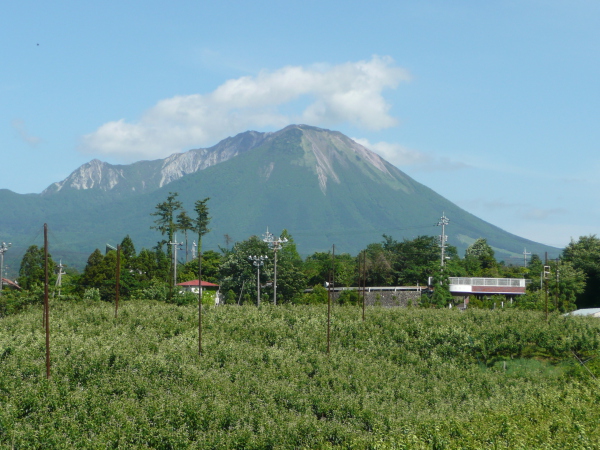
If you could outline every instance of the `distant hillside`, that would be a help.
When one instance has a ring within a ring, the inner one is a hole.
[[[383,232],[397,239],[440,234],[441,229],[435,225],[443,213],[451,220],[446,232],[449,244],[458,247],[460,253],[477,238],[482,237],[495,249],[498,260],[522,255],[524,246],[532,253],[558,255],[559,250],[518,237],[477,218],[413,179],[374,153],[338,132],[302,125],[293,125],[275,133],[247,132],[225,140],[210,149],[196,150],[162,160],[140,162],[126,166],[113,166],[96,161],[83,166],[62,182],[54,184],[41,194],[20,195],[6,190],[0,191],[0,206],[5,213],[0,218],[2,240],[12,240],[14,257],[39,239],[42,224],[47,221],[51,231],[53,256],[82,267],[91,252],[107,243],[116,244],[129,233],[138,249],[155,245],[162,237],[150,228],[155,205],[165,200],[169,192],[177,192],[189,213],[196,200],[210,197],[211,232],[206,237],[206,248],[217,248],[224,243],[225,233],[235,240],[243,240],[254,234],[261,235],[268,228],[276,234],[285,228],[292,234],[302,255],[329,250],[334,243],[337,251],[354,254],[371,242],[381,242]]]

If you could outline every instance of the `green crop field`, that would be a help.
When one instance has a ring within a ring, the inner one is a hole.
[[[369,308],[364,323],[358,308],[338,307],[333,308],[330,355],[326,343],[327,310],[324,306],[224,307],[205,309],[203,326],[203,356],[198,356],[197,311],[193,306],[180,306],[148,301],[125,301],[116,320],[112,304],[97,302],[54,302],[51,311],[51,379],[46,380],[43,318],[40,306],[0,319],[0,448],[199,448],[246,449],[307,448],[439,449],[450,448],[568,449],[600,448],[600,360],[600,324],[593,319],[551,316],[548,324],[539,313],[519,311],[393,309]]]

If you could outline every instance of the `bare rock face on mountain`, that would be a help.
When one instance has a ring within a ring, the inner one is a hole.
[[[95,159],[81,166],[69,175],[65,180],[54,183],[42,192],[42,195],[52,195],[64,190],[81,190],[94,189],[108,192],[109,191],[123,195],[148,192],[162,187],[182,177],[230,159],[259,145],[270,133],[261,133],[253,131],[249,131],[231,138],[227,138],[211,148],[190,150],[183,153],[175,153],[164,159],[149,161],[141,161],[127,165],[114,165]]]

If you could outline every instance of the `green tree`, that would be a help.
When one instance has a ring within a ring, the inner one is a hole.
[[[583,308],[596,307],[600,306],[600,239],[593,235],[581,236],[578,241],[571,240],[563,252],[563,256],[564,260],[572,263],[574,269],[579,270],[585,274],[586,278],[586,285],[584,290],[577,297],[576,303],[578,308]]]
[[[297,251],[293,237],[284,229],[281,234],[280,238],[288,240],[278,252],[277,271],[277,293],[278,303],[295,302],[302,294],[306,286],[306,278],[302,269],[303,263],[302,259]],[[268,254],[269,258],[274,259],[274,253],[271,248]]]
[[[366,252],[366,286],[388,286],[394,284],[393,257],[392,252],[383,248],[383,243],[371,243],[357,256],[357,268],[359,265],[359,258],[361,267],[363,262],[363,256]]]
[[[244,241],[235,243],[232,249],[224,254],[220,268],[221,280],[221,290],[225,292],[233,291],[237,299],[241,296],[241,303],[256,303],[257,285],[257,271],[253,264],[249,259],[250,256],[268,255],[270,251],[268,244],[256,236],[252,236]],[[260,269],[260,281],[262,286],[268,280],[272,279],[273,270],[272,265],[272,258],[269,258]],[[262,290],[261,301],[268,301],[268,295]]]
[[[334,258],[331,251],[327,252],[317,252],[308,256],[304,262],[304,273],[306,277],[307,286],[322,285],[330,280],[330,276],[333,277],[334,285],[338,287],[349,286],[355,285],[356,275],[356,259],[347,253],[336,254]]]
[[[220,282],[220,277],[219,268],[222,261],[222,255],[214,250],[209,250],[204,252],[203,251],[202,262],[202,276],[204,280],[212,283],[219,284]],[[198,278],[198,258],[190,261],[184,265],[178,272],[178,281],[182,282],[194,280]]]
[[[425,285],[429,277],[434,275],[440,271],[440,251],[438,239],[432,236],[419,236],[411,240],[405,239],[401,242],[394,240],[391,236],[384,235],[383,249],[391,253],[392,260],[393,280],[394,284],[399,285],[414,285],[418,284]],[[451,258],[456,253],[456,249],[451,246],[447,246],[447,255]]]
[[[473,276],[479,276],[498,277],[498,264],[496,260],[494,251],[484,238],[480,238],[476,240],[466,249],[465,258],[470,260],[475,259],[478,263],[480,269],[478,274]]]
[[[185,210],[182,210],[177,216],[177,229],[183,231],[185,239],[185,251],[186,257],[185,261],[187,264],[188,260],[189,249],[188,242],[188,231],[194,231],[194,222],[190,216],[189,216]]]
[[[36,286],[43,287],[45,282],[45,272],[44,249],[35,245],[31,245],[26,251],[22,259],[20,267],[18,280],[19,284],[23,289],[30,290]],[[48,264],[49,284],[53,285],[55,278],[55,269],[56,267],[50,255],[48,255]]]
[[[177,229],[176,219],[175,216],[176,212],[182,208],[182,203],[177,200],[178,193],[169,192],[167,200],[156,205],[156,211],[150,214],[157,217],[154,222],[156,224],[150,228],[160,231],[164,237],[165,233],[168,237],[168,241],[163,240],[160,244],[164,244],[168,242],[174,242],[174,234]],[[167,245],[167,254],[170,261],[172,258],[172,252],[171,245]]]
[[[89,256],[86,266],[80,279],[80,291],[82,292],[94,288],[98,289],[102,300],[107,301],[112,301],[115,299],[116,285],[116,262],[117,258],[115,249],[110,251],[104,256],[98,248]],[[123,290],[127,291],[127,287]]]

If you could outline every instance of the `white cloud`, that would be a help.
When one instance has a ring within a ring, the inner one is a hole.
[[[409,149],[398,144],[384,142],[370,143],[367,139],[357,138],[353,138],[354,141],[373,151],[378,154],[387,161],[398,167],[430,163],[432,160],[431,156],[424,153]]]
[[[409,80],[408,72],[395,66],[391,58],[374,56],[368,61],[352,62],[335,66],[314,66],[307,68],[299,66],[289,66],[272,72],[264,71],[253,77],[248,76],[227,81],[210,94],[178,96],[160,101],[133,124],[122,120],[107,123],[82,138],[81,150],[86,153],[109,155],[125,160],[162,157],[186,149],[213,144],[224,137],[252,128],[283,127],[291,123],[305,123],[318,126],[329,126],[342,123],[348,123],[364,129],[377,130],[394,126],[397,122],[389,113],[390,106],[385,100],[382,94],[385,89],[395,89],[400,82]],[[282,108],[293,109],[293,101],[308,100],[310,104],[296,114],[284,113]]]
[[[387,161],[400,168],[410,166],[414,172],[436,171],[439,170],[447,171],[467,168],[469,165],[460,161],[455,161],[445,157],[439,157],[423,152],[410,149],[398,144],[385,142],[370,143],[367,139],[357,138],[353,138],[353,140],[378,154]]]
[[[11,123],[12,126],[22,140],[31,146],[35,147],[41,142],[41,138],[31,135],[28,131],[23,120],[19,119],[14,119]]]

